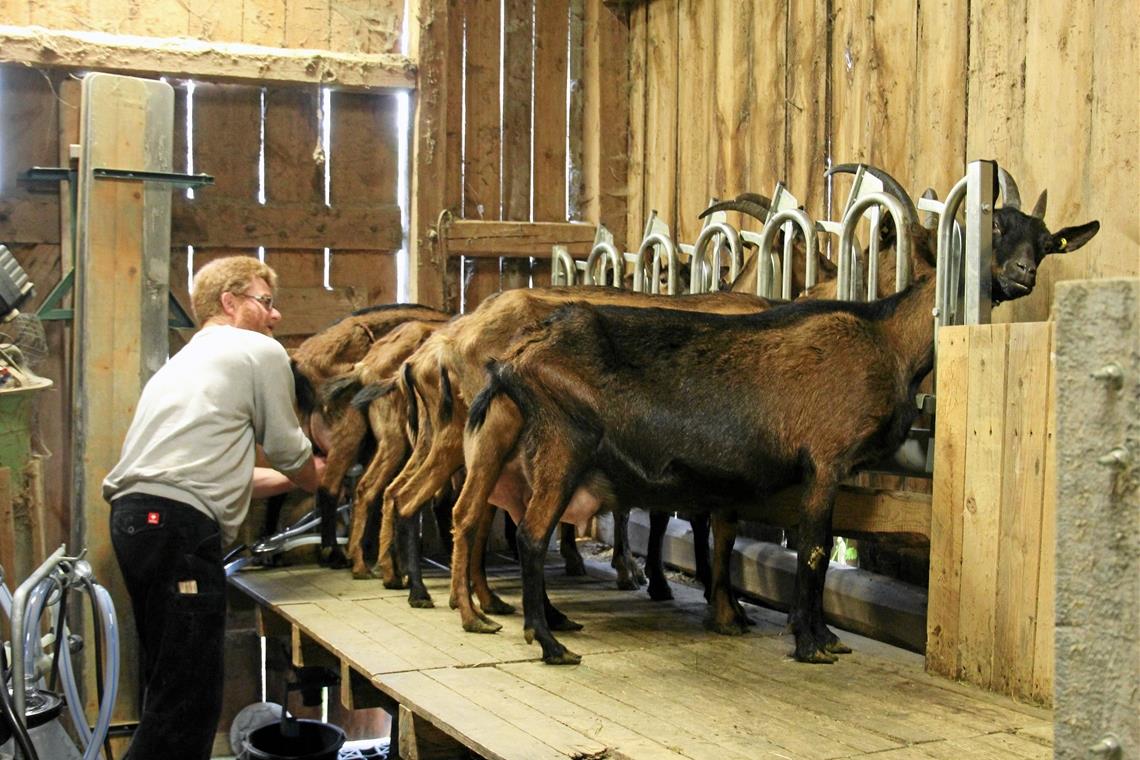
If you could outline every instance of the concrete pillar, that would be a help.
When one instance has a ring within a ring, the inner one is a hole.
[[[1131,278],[1058,283],[1053,313],[1056,320],[1057,508],[1056,543],[1056,599],[1055,758],[1140,758],[1140,488],[1140,281]]]

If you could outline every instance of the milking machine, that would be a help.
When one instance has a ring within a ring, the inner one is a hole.
[[[315,507],[277,533],[263,538],[250,545],[242,544],[235,547],[223,558],[227,578],[250,565],[270,565],[285,553],[304,546],[320,545],[320,513]],[[351,522],[352,498],[357,480],[363,473],[363,467],[357,462],[345,474],[344,492],[350,495],[349,500],[339,505],[335,513],[337,521],[345,525]],[[337,544],[345,545],[348,538],[338,535]]]
[[[0,758],[20,758],[30,760],[91,760],[99,755],[107,741],[119,677],[119,629],[110,593],[93,579],[91,566],[80,556],[67,556],[62,545],[13,592],[0,581],[0,607],[10,622],[8,639],[0,650],[0,672],[5,688],[0,689]],[[99,708],[93,726],[89,725],[71,657],[84,645],[82,638],[70,632],[67,621],[68,611],[77,593],[91,606]],[[61,724],[64,711],[70,716],[70,732]]]

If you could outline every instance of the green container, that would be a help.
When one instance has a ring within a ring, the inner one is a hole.
[[[49,380],[40,378],[39,384],[8,388],[0,388],[0,466],[11,469],[11,489],[14,495],[22,490],[24,468],[30,456],[31,446],[31,430],[30,425],[32,413],[39,391],[49,388],[53,383]]]

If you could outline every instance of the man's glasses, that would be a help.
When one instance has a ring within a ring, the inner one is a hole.
[[[249,294],[242,293],[240,294],[236,294],[257,301],[267,312],[272,310],[274,306],[274,300],[273,296],[269,295],[254,296]]]

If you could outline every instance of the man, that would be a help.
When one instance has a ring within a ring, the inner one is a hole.
[[[209,759],[220,712],[223,688],[223,649],[226,607],[222,548],[233,541],[254,497],[266,496],[294,485],[313,492],[319,484],[318,464],[295,415],[292,373],[285,349],[270,336],[281,315],[272,302],[277,274],[254,257],[238,256],[216,260],[203,267],[194,278],[192,309],[202,329],[147,382],[125,439],[120,460],[103,483],[103,495],[111,504],[111,539],[131,600],[143,656],[144,706],[128,755],[132,760]],[[255,468],[255,445],[259,445],[274,469]]]

